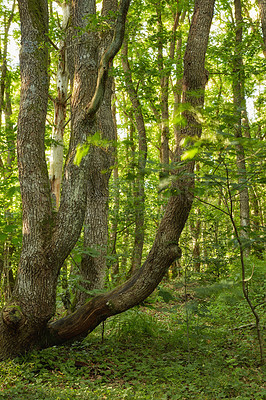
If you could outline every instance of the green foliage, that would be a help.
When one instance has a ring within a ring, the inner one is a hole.
[[[216,2],[215,17],[206,59],[206,68],[209,72],[209,80],[205,93],[205,110],[192,110],[188,104],[175,104],[175,98],[183,71],[182,62],[194,1],[178,1],[178,11],[187,14],[176,31],[176,39],[180,41],[179,51],[172,60],[169,55],[176,5],[175,0],[151,1],[136,0],[131,4],[127,28],[129,60],[134,84],[140,103],[146,126],[148,149],[147,165],[144,171],[140,171],[137,161],[139,155],[137,134],[131,104],[125,93],[126,77],[121,66],[121,60],[116,60],[112,73],[115,77],[118,135],[117,145],[101,138],[99,131],[77,148],[75,161],[78,166],[94,145],[105,151],[108,146],[114,146],[117,156],[118,177],[110,183],[109,220],[110,233],[116,223],[115,241],[111,244],[107,257],[108,265],[106,289],[128,277],[135,236],[135,222],[138,211],[138,200],[135,195],[137,177],[140,172],[145,177],[145,238],[143,258],[148,254],[167,200],[171,194],[172,172],[191,160],[196,161],[194,200],[193,209],[180,241],[183,252],[178,271],[179,278],[163,284],[139,307],[105,322],[105,342],[99,343],[102,336],[101,326],[85,342],[64,348],[56,347],[0,364],[0,399],[102,399],[222,399],[259,400],[263,398],[261,370],[257,367],[258,361],[257,343],[252,315],[242,295],[238,245],[228,218],[228,207],[231,195],[235,222],[239,229],[239,192],[242,188],[236,164],[237,145],[244,146],[247,171],[246,183],[250,192],[251,224],[245,246],[250,248],[252,257],[246,258],[247,278],[254,274],[248,284],[249,295],[260,315],[264,318],[262,311],[265,289],[265,264],[264,257],[265,230],[262,226],[265,212],[265,146],[266,116],[264,83],[266,64],[261,52],[261,36],[258,20],[254,21],[246,16],[254,4],[246,0],[243,27],[243,44],[241,50],[245,79],[244,92],[247,100],[253,96],[256,115],[250,116],[248,135],[243,121],[243,138],[235,138],[236,114],[232,96],[233,64],[235,49],[232,2],[221,0]],[[0,143],[0,276],[1,281],[0,304],[4,304],[10,294],[17,267],[21,245],[21,202],[15,152],[16,126],[19,102],[19,69],[8,60],[8,75],[13,112],[9,124],[2,120]],[[173,152],[175,145],[174,131],[186,126],[185,112],[192,112],[202,125],[203,133],[200,139],[186,139],[182,141],[182,162],[163,166],[159,160],[160,146],[161,80],[170,73],[169,98],[169,145]],[[62,300],[65,295],[73,305],[76,290],[86,290],[80,285],[79,266],[83,253],[96,258],[100,250],[94,247],[83,250],[82,235],[67,262],[66,270],[59,276],[57,312],[60,316],[64,313]],[[110,21],[115,15],[102,16],[98,12],[85,20],[86,31],[106,33],[111,27]],[[56,46],[65,35],[58,22],[61,18],[54,9],[50,17],[49,37]],[[57,91],[54,79],[59,52],[51,48],[51,83],[50,94],[56,99]],[[53,125],[50,121],[46,127],[45,144],[48,157],[52,142],[51,136]],[[0,15],[3,29],[11,10],[1,2]],[[158,46],[163,43],[163,68],[159,68]],[[53,102],[48,103],[48,120],[53,121]],[[65,133],[65,146],[69,140],[69,127]],[[120,270],[113,272],[112,267],[118,261]],[[87,292],[89,297],[99,294],[98,290]],[[168,177],[159,180],[163,168]],[[162,25],[159,30],[158,14],[161,14]],[[18,31],[14,31],[15,40],[19,38]],[[6,110],[6,96],[2,113]],[[83,35],[85,30],[80,30],[77,34]],[[196,254],[196,243],[200,254]]]
[[[164,286],[164,290],[175,294],[178,300],[171,299],[169,304],[155,298],[154,308],[139,307],[128,311],[105,322],[104,329],[100,326],[81,343],[77,343],[64,347],[56,347],[31,353],[13,360],[0,363],[0,399],[49,399],[118,399],[151,400],[171,399],[212,400],[217,399],[262,400],[265,393],[263,386],[263,372],[257,365],[256,336],[254,330],[249,327],[240,328],[246,321],[245,301],[237,295],[237,287],[232,282],[210,285],[206,281],[204,286],[195,280],[189,283],[187,302],[184,302],[184,287],[178,283]],[[257,283],[261,278],[262,264],[254,278],[254,292],[259,291]],[[189,318],[189,349],[187,345],[187,314]],[[226,301],[226,296],[237,297],[237,301]],[[237,274],[233,269],[231,278],[237,282]],[[189,309],[188,315],[185,308]]]
[[[74,163],[79,166],[81,162],[83,157],[84,157],[88,154],[91,145],[99,147],[104,149],[112,144],[111,143],[111,142],[105,139],[101,139],[101,134],[100,132],[96,132],[93,136],[91,136],[87,139],[86,144],[78,145],[76,153]]]

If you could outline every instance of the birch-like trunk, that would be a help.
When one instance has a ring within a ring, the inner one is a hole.
[[[54,124],[52,138],[49,178],[51,185],[51,191],[56,203],[56,209],[59,209],[61,184],[62,178],[64,154],[63,155],[64,145],[64,134],[66,122],[66,113],[69,78],[66,53],[66,41],[64,38],[59,45],[59,59],[57,69],[56,83],[57,91],[57,98],[53,100],[54,104]],[[66,31],[69,20],[70,12],[70,5],[65,1],[62,5],[62,11],[63,15],[62,26],[63,33],[66,34]]]

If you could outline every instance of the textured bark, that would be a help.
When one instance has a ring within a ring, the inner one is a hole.
[[[48,63],[48,50],[46,37],[48,30],[48,11],[46,1],[41,0],[38,5],[34,1],[20,0],[19,5],[22,35],[20,56],[21,74],[21,96],[18,126],[17,144],[19,175],[23,208],[23,242],[17,281],[14,295],[19,301],[23,314],[38,319],[40,313],[38,308],[41,307],[41,320],[45,314],[48,320],[54,312],[54,301],[56,284],[54,270],[47,265],[46,253],[45,249],[52,233],[52,213],[49,181],[45,157],[44,138],[48,96],[49,80],[47,71]]]
[[[131,264],[130,273],[134,273],[141,265],[143,246],[144,242],[145,226],[144,227],[145,219],[145,191],[144,187],[145,171],[147,156],[147,149],[146,130],[141,106],[138,95],[133,83],[131,70],[128,58],[128,44],[125,39],[122,51],[122,64],[125,76],[126,88],[128,94],[132,105],[135,123],[137,129],[138,139],[138,156],[136,178],[134,190],[135,231],[134,234],[134,244]]]
[[[109,189],[109,180],[114,162],[114,149],[113,144],[115,140],[115,130],[112,115],[112,107],[111,102],[113,94],[113,78],[109,76],[106,80],[104,97],[95,121],[95,130],[101,134],[101,139],[108,141],[111,144],[104,148],[100,144],[92,147],[90,153],[88,186],[87,187],[87,202],[84,226],[84,252],[82,258],[80,270],[81,284],[85,290],[79,292],[77,296],[78,306],[84,303],[89,296],[86,291],[102,289],[105,281],[108,232],[108,211]],[[98,38],[90,47],[95,55],[94,61],[97,66],[97,69],[101,68],[101,61],[102,57],[112,42],[113,30],[110,30],[104,34],[102,33]],[[117,4],[116,0],[103,1],[102,12],[102,16],[109,18],[109,25],[114,24],[114,20],[108,15],[117,11]],[[83,85],[86,86],[88,80],[84,80]]]
[[[45,164],[43,139],[48,91],[47,66],[47,46],[40,46],[47,28],[47,4],[45,0],[30,2],[26,0],[19,0],[22,26],[22,42],[21,63],[22,85],[18,140],[20,178],[22,190],[24,231],[22,255],[13,300],[3,311],[0,323],[0,359],[13,356],[34,346],[47,346],[84,336],[109,316],[122,312],[144,300],[156,287],[173,261],[180,256],[178,241],[188,216],[192,203],[193,177],[183,176],[173,182],[173,194],[170,198],[150,252],[142,267],[124,284],[108,294],[96,298],[79,308],[76,313],[47,326],[47,322],[53,312],[55,300],[56,277],[65,257],[67,256],[78,237],[82,224],[86,206],[86,191],[84,185],[89,157],[84,156],[79,166],[74,164],[75,145],[86,140],[86,133],[92,124],[90,118],[96,110],[95,105],[85,104],[86,112],[78,112],[77,99],[82,103],[82,98],[78,98],[82,89],[79,85],[78,76],[83,71],[77,70],[74,82],[75,95],[71,106],[75,109],[70,148],[65,170],[60,207],[53,225],[48,172]],[[204,62],[213,11],[214,0],[202,0],[196,2],[184,60],[184,100],[191,101],[192,106],[202,106],[206,81]],[[188,123],[182,134],[191,136],[200,135],[201,129],[192,114],[187,116]],[[187,164],[185,172],[193,172],[193,161]],[[200,91],[200,96],[195,96],[196,91]],[[115,51],[119,49],[120,39]],[[28,5],[32,6],[29,11]]]
[[[79,166],[74,162],[77,146],[86,143],[87,137],[95,128],[95,115],[101,104],[104,94],[109,65],[122,44],[125,20],[129,4],[127,0],[121,2],[116,24],[113,42],[102,57],[97,80],[97,72],[88,57],[88,51],[79,45],[79,36],[73,34],[74,62],[72,109],[72,125],[69,151],[65,166],[60,207],[56,214],[52,212],[50,186],[44,148],[44,137],[49,85],[48,71],[48,13],[47,0],[19,0],[22,33],[20,59],[21,69],[21,98],[17,140],[19,175],[23,207],[23,243],[14,294],[9,305],[3,310],[0,322],[0,358],[11,356],[30,348],[38,342],[45,326],[55,311],[55,298],[58,273],[64,261],[79,238],[84,219],[86,207],[86,185],[89,169],[89,155],[83,158]],[[94,95],[91,101],[82,85],[82,73],[86,76],[94,71],[96,77],[91,89]],[[78,19],[81,14],[76,12],[83,8],[89,13],[93,4],[76,1],[72,17]],[[84,64],[79,63],[83,58]],[[86,21],[82,21],[85,27]]]
[[[260,8],[261,24],[262,29],[263,45],[263,53],[265,58],[266,56],[266,0],[258,0],[259,10]]]
[[[21,99],[18,126],[17,144],[19,175],[23,208],[23,243],[15,288],[13,294],[13,299],[3,312],[0,327],[0,353],[2,357],[21,351],[21,346],[25,348],[29,346],[31,339],[47,322],[53,314],[55,303],[56,275],[47,258],[46,248],[52,233],[52,215],[49,182],[44,149],[44,137],[49,81],[47,72],[48,60],[48,49],[46,43],[46,34],[48,30],[48,11],[46,1],[41,0],[38,5],[32,1],[20,0],[19,5],[21,20],[21,34],[22,32],[20,57],[21,69]]]
[[[126,282],[118,288],[107,294],[96,298],[84,305],[75,313],[48,326],[48,331],[45,335],[48,345],[55,343],[61,343],[69,339],[79,336],[84,336],[109,316],[122,312],[144,300],[156,287],[173,261],[180,257],[180,250],[178,246],[178,241],[188,216],[193,201],[190,192],[193,188],[193,177],[189,178],[185,177],[179,179],[173,183],[173,195],[169,200],[152,248],[146,260],[140,269]],[[206,72],[204,68],[205,56],[215,0],[205,0],[200,2],[196,2],[185,56],[184,87],[183,100],[190,99],[193,106],[198,107],[203,106],[204,89],[206,82]],[[186,135],[200,135],[201,127],[196,121],[193,115],[187,115],[188,124],[181,134]],[[191,162],[187,165],[186,172],[193,172],[193,163]],[[199,33],[202,40],[198,41]]]
[[[243,48],[242,43],[242,26],[243,24],[241,0],[234,0],[235,10],[235,44],[235,52],[233,64],[234,69],[233,80],[233,94],[235,110],[236,122],[235,135],[237,139],[242,139],[242,133],[243,128],[242,123],[242,111],[245,106],[244,85],[245,85],[244,70],[242,55]],[[249,210],[249,195],[247,183],[246,163],[245,158],[245,151],[240,141],[236,146],[236,152],[238,176],[238,180],[240,187],[239,191],[240,207],[240,225],[242,229],[241,236],[247,240],[249,236],[246,230],[250,227]]]
[[[50,167],[49,176],[51,184],[51,191],[55,199],[57,210],[59,207],[60,195],[63,167],[63,148],[64,146],[63,139],[66,121],[67,92],[68,92],[69,77],[66,56],[66,40],[62,40],[59,45],[59,58],[57,70],[56,87],[57,85],[57,97],[54,101],[54,125],[52,137],[53,141],[51,148]],[[62,28],[64,33],[66,33],[66,29],[69,21],[69,16],[70,12],[68,3],[64,2],[62,5],[63,17]]]

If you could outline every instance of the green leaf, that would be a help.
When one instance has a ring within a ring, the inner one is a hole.
[[[186,151],[182,154],[181,159],[182,161],[190,159],[193,159],[195,156],[199,151],[199,149],[194,147],[194,148],[191,149]]]
[[[111,145],[112,142],[106,139],[102,139],[101,137],[101,133],[100,132],[96,132],[93,136],[90,136],[87,140],[85,144],[79,144],[77,147],[76,156],[75,154],[74,164],[79,166],[81,162],[83,157],[85,157],[88,153],[90,149],[91,144],[92,145],[97,147],[106,148]]]
[[[78,145],[74,161],[74,164],[79,166],[81,162],[83,157],[84,157],[88,154],[90,147],[89,143],[84,145]]]

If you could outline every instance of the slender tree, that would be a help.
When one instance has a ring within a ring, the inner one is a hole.
[[[57,210],[59,208],[61,184],[63,169],[63,151],[64,145],[63,141],[66,122],[66,113],[68,94],[69,77],[67,64],[66,49],[66,31],[68,26],[70,14],[70,5],[65,0],[62,4],[59,2],[62,8],[63,19],[62,20],[62,25],[63,37],[59,45],[58,53],[58,62],[56,80],[57,97],[53,99],[54,109],[54,125],[53,129],[52,140],[49,175],[51,186],[52,195],[54,196]]]
[[[238,174],[240,206],[240,223],[242,230],[242,236],[248,239],[248,235],[247,231],[250,225],[249,210],[249,194],[247,182],[247,174],[244,148],[241,142],[243,126],[242,121],[243,111],[245,108],[245,95],[244,93],[245,87],[244,68],[242,54],[243,49],[242,42],[243,19],[242,18],[242,7],[241,0],[234,0],[235,12],[235,52],[233,62],[233,94],[236,122],[235,135],[238,140],[236,147],[237,166]]]
[[[138,136],[138,156],[137,165],[136,180],[134,185],[135,225],[134,243],[131,266],[131,273],[134,273],[141,265],[145,229],[144,225],[145,205],[145,171],[147,156],[147,146],[146,131],[141,104],[138,97],[137,91],[134,86],[132,78],[132,74],[128,58],[128,44],[127,40],[124,40],[124,44],[122,50],[122,64],[125,76],[126,90],[129,96],[133,108],[134,120],[133,122],[136,127]]]

